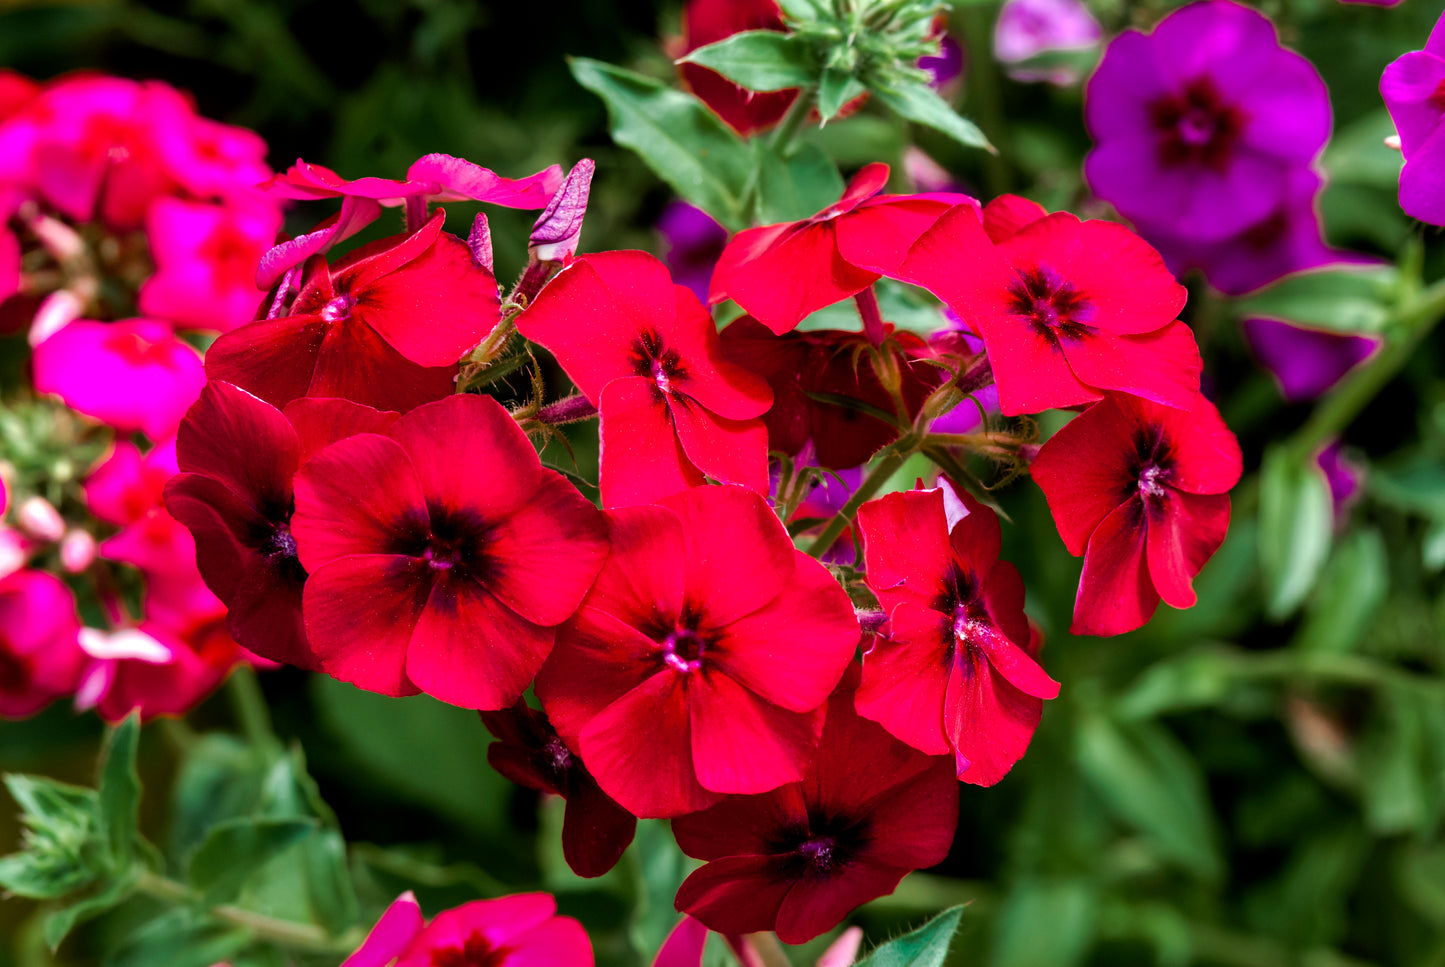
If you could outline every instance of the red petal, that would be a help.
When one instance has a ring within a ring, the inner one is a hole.
[[[959,779],[970,784],[989,786],[998,782],[1024,753],[1041,717],[1042,701],[1021,692],[996,672],[982,652],[961,647],[949,676],[946,722],[959,767]]]
[[[666,400],[678,441],[688,459],[709,476],[724,483],[737,484],[765,495],[769,489],[767,457],[768,437],[766,426],[761,419],[733,420],[718,417],[697,402],[677,394],[668,394]]]
[[[582,757],[603,790],[627,810],[640,818],[667,818],[707,808],[721,797],[700,785],[693,765],[692,734],[689,718],[688,678],[666,669],[646,680],[600,712],[582,731],[579,744]]]
[[[1061,342],[1036,330],[1032,324],[1018,316],[1007,315],[1000,314],[980,314],[975,321],[983,338],[998,389],[1000,412],[1008,416],[1042,412],[1047,409],[1069,407],[1096,401],[1102,397],[1102,392],[1087,385],[1076,376]]]
[[[959,787],[952,759],[925,755],[908,749],[916,773],[905,779],[891,782],[881,770],[873,773],[875,785],[886,787],[883,794],[876,797],[868,807],[870,828],[873,832],[868,850],[870,856],[888,865],[916,869],[932,866],[943,861],[952,846],[958,822]],[[855,782],[867,788],[866,764],[854,770]]]
[[[426,564],[413,558],[387,554],[356,555],[337,560],[309,574],[302,597],[307,635],[322,671],[366,690],[393,696],[411,695],[418,691],[405,675],[406,655],[412,632],[424,609],[430,589]]]
[[[854,295],[877,280],[879,273],[854,267],[839,254],[832,223],[826,222],[808,225],[784,237],[743,264],[733,266],[726,249],[713,273],[712,293],[724,293],[775,333],[780,334],[790,331],[805,317],[818,309]],[[746,233],[741,233],[728,247],[738,244]]]
[[[1101,331],[1082,341],[1063,341],[1064,356],[1079,379],[1091,387],[1122,392],[1188,411],[1199,394],[1200,354],[1191,329],[1181,321],[1174,321],[1156,331],[1138,335],[1115,336]]]
[[[794,573],[796,552],[783,526],[762,497],[738,486],[695,488],[658,502],[675,512],[681,521],[686,555],[677,565],[686,570],[686,603],[700,616],[700,629],[720,629],[768,604],[781,594]],[[746,569],[739,569],[739,562],[747,562]]]
[[[864,557],[868,583],[887,611],[904,599],[925,605],[943,591],[943,580],[953,556],[941,490],[891,493],[862,505],[857,518],[864,545]]]
[[[1078,635],[1117,635],[1141,627],[1153,614],[1160,599],[1151,579],[1145,559],[1146,525],[1142,500],[1135,496],[1119,506],[1101,522],[1089,539],[1075,605],[1071,633]]]
[[[574,750],[578,747],[578,737],[586,725],[608,706],[653,674],[661,665],[659,645],[634,628],[612,616],[584,605],[573,618],[558,629],[553,653],[537,676],[536,693],[555,729]]]
[[[667,496],[702,484],[705,478],[686,456],[678,440],[664,396],[651,379],[632,377],[610,382],[603,391],[600,405],[599,446],[599,480],[604,508],[653,503]]]
[[[800,334],[778,337],[752,317],[742,317],[726,327],[720,337],[724,357],[734,364],[764,378],[772,389],[774,403],[762,417],[769,434],[769,449],[796,455],[807,442],[812,432],[810,424],[810,403],[801,386],[801,375],[810,369],[814,346]]]
[[[296,506],[291,526],[301,560],[310,573],[338,557],[356,554],[396,554],[399,543],[408,550],[430,532],[426,493],[420,488],[406,452],[393,440],[372,434],[362,434],[339,441],[315,456],[298,472],[294,481]]]
[[[705,810],[673,819],[672,827],[679,847],[687,855],[697,859],[712,860],[728,856],[767,854],[775,849],[778,830],[807,828],[808,822],[807,808],[799,785],[789,785],[760,795],[743,797],[730,796]]]
[[[886,186],[890,173],[889,165],[881,162],[872,162],[860,170],[849,182],[844,192],[837,203],[818,215],[823,215],[834,212],[847,212],[856,209],[864,202],[875,195]]]
[[[674,512],[660,506],[622,508],[607,512],[611,545],[610,555],[586,599],[587,606],[603,611],[636,628],[657,620],[674,620],[683,610],[684,570],[678,563],[685,560],[685,544],[680,520]]]
[[[1174,608],[1189,608],[1195,604],[1196,598],[1191,582],[1222,543],[1228,531],[1230,504],[1227,494],[1203,495],[1179,492],[1165,486],[1163,494],[1148,500],[1147,559],[1150,578],[1162,599]]]
[[[675,287],[677,309],[675,324],[667,345],[679,354],[685,375],[674,382],[675,389],[684,396],[692,398],[717,416],[732,420],[745,420],[761,416],[772,404],[772,391],[764,381],[752,373],[729,362],[724,354],[715,323],[689,288],[680,285]]]
[[[856,267],[887,274],[894,272],[904,262],[913,243],[952,206],[949,200],[893,196],[864,202],[854,210],[836,218],[836,244],[842,257]]]
[[[260,399],[229,383],[213,380],[208,382],[180,425],[177,435],[177,458],[180,469],[216,478],[267,516],[286,514],[291,500],[291,479],[298,465],[297,434],[281,413]]]
[[[1140,423],[1147,421],[1164,427],[1173,464],[1169,485],[1181,491],[1198,494],[1224,493],[1238,483],[1242,470],[1242,455],[1236,438],[1223,421],[1216,406],[1200,394],[1187,415],[1177,410],[1155,407],[1144,401],[1120,400],[1121,407],[1134,410]]]
[[[590,878],[603,875],[615,865],[635,836],[636,819],[603,792],[590,775],[582,771],[569,789],[562,833],[563,853],[568,865],[577,875]]]
[[[855,908],[872,899],[891,894],[908,869],[895,866],[887,866],[868,860],[855,860],[833,874],[815,879],[799,878],[783,901],[777,915],[776,930],[779,939],[788,944],[802,944],[834,928]]]
[[[1000,247],[1018,266],[1042,262],[1051,266],[1092,302],[1097,312],[1089,325],[1115,334],[1139,334],[1154,331],[1176,319],[1187,301],[1187,293],[1165,266],[1158,252],[1127,228],[1116,223],[1093,220],[1081,222],[1068,213],[1059,212],[1027,226]],[[1068,264],[1067,270],[1053,261],[1060,255]]]
[[[294,428],[300,447],[299,462],[303,463],[316,453],[338,440],[361,433],[385,434],[401,414],[394,411],[384,411],[343,399],[303,397],[293,400],[284,407],[283,413]]]
[[[406,659],[406,676],[418,687],[439,700],[466,708],[499,709],[513,704],[528,687],[553,647],[554,629],[537,627],[512,611],[469,576],[451,573],[433,576],[430,595],[411,636]]]
[[[675,899],[676,908],[701,921],[714,931],[732,935],[772,930],[776,924],[778,912],[795,881],[787,877],[784,858],[769,856],[732,856],[714,860],[691,874],[680,887]]]
[[[706,669],[694,674],[688,694],[692,732],[692,756],[697,778],[704,788],[720,793],[745,794],[766,792],[787,783],[800,781],[816,747],[824,724],[821,703],[814,713],[791,712],[775,706],[733,681],[727,674]]]
[[[1139,426],[1114,398],[1107,398],[1070,421],[1045,442],[1030,468],[1030,473],[1047,498],[1053,519],[1070,554],[1082,557],[1090,537],[1102,520],[1137,492],[1138,481],[1131,473],[1130,460],[1134,451],[1134,438]]]
[[[1049,214],[1046,208],[1036,202],[1016,195],[1006,194],[997,197],[984,206],[982,212],[984,229],[991,240],[998,244],[1027,225]]]
[[[950,619],[941,613],[905,601],[892,611],[889,637],[879,637],[863,658],[862,678],[855,699],[858,714],[883,726],[888,732],[910,746],[931,755],[945,755],[950,749],[943,727],[949,653],[954,643]]]

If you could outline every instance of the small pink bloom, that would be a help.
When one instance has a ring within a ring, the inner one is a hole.
[[[266,185],[267,190],[281,197],[300,199],[319,199],[335,197],[356,197],[372,199],[388,206],[399,205],[414,197],[429,202],[470,200],[523,209],[545,208],[564,181],[562,169],[557,164],[520,179],[505,178],[469,161],[443,154],[428,154],[412,163],[403,181],[374,177],[346,180],[328,168],[301,160]]]
[[[8,526],[0,525],[0,579],[18,571],[27,564],[32,553],[35,549],[33,542],[19,531]]]
[[[159,716],[183,716],[215,689],[245,655],[226,632],[219,615],[183,633],[149,621],[108,634],[87,629],[80,642],[91,659],[76,700],[79,708],[94,707],[106,722],[117,722],[133,711],[139,711],[144,721]]]
[[[0,578],[0,718],[19,718],[34,714],[54,699],[72,693],[78,684],[84,656],[78,645],[80,626],[73,594],[57,577],[40,571],[21,570]]]
[[[62,567],[67,573],[78,574],[88,569],[95,560],[97,553],[97,544],[94,536],[85,530],[74,529],[65,534],[60,544],[59,554]]]
[[[65,522],[53,505],[40,496],[32,496],[24,501],[16,508],[15,517],[17,525],[22,532],[32,539],[46,543],[54,543],[63,536],[66,528]]]
[[[590,942],[581,924],[574,919],[555,915],[556,902],[549,894],[531,893],[474,901],[440,913],[420,931],[398,958],[394,967],[581,967],[592,967],[594,961]]]
[[[141,431],[155,440],[170,436],[206,381],[202,361],[197,351],[177,338],[168,325],[150,320],[135,319],[112,323],[77,320],[34,349],[34,378],[37,391],[57,394],[66,404],[81,413],[124,432]]]
[[[399,896],[387,909],[368,934],[361,947],[342,963],[340,967],[386,967],[400,955],[424,928],[425,921],[415,896],[410,890]]]

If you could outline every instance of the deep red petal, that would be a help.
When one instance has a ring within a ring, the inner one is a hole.
[[[722,331],[721,344],[724,357],[735,365],[757,374],[767,381],[773,392],[773,405],[762,417],[767,428],[769,449],[797,455],[811,436],[810,403],[801,386],[800,378],[809,368],[814,346],[800,334],[778,337],[752,317],[742,317],[729,325]]]
[[[584,771],[572,785],[568,793],[562,833],[563,854],[570,868],[578,875],[589,878],[603,875],[615,865],[635,836],[636,818],[620,806],[598,787],[594,779]]]
[[[386,554],[349,555],[310,573],[302,598],[307,635],[322,671],[342,681],[385,695],[402,696],[418,692],[405,673],[407,648],[414,629],[426,605],[430,587],[425,564],[413,558]]]
[[[802,944],[836,927],[852,910],[868,901],[891,893],[908,869],[895,866],[887,866],[867,860],[855,860],[836,873],[815,879],[799,878],[788,893],[779,909],[776,921],[776,931],[779,939],[788,944]]]
[[[1145,559],[1147,525],[1142,500],[1135,496],[1120,505],[1101,522],[1089,539],[1075,605],[1071,633],[1106,636],[1120,634],[1141,627],[1153,614],[1160,599],[1152,581]]]
[[[284,407],[283,413],[294,428],[300,447],[299,462],[303,463],[316,453],[338,440],[360,433],[384,434],[401,414],[394,411],[384,411],[343,399],[303,397],[293,400]]]
[[[767,458],[768,436],[766,427],[761,419],[731,420],[717,416],[694,400],[675,394],[669,394],[666,401],[678,441],[689,460],[700,470],[709,476],[724,483],[736,484],[765,495],[769,489]]]
[[[652,380],[640,376],[615,380],[603,390],[600,406],[599,445],[599,479],[603,507],[608,508],[653,503],[667,496],[702,484],[705,478],[682,450],[664,396]]]
[[[584,728],[595,716],[662,667],[659,645],[634,628],[605,613],[584,605],[572,619],[558,628],[553,652],[537,677],[536,692],[553,726],[575,751],[578,747],[578,738]]]
[[[893,609],[887,638],[879,636],[864,657],[861,682],[854,699],[859,716],[877,722],[899,740],[930,755],[946,755],[950,747],[944,732],[944,713],[949,654],[953,646],[952,627],[948,616],[906,601]]]
[[[775,849],[779,830],[806,828],[808,821],[807,808],[798,785],[788,785],[767,793],[753,796],[730,796],[705,810],[673,819],[672,826],[679,848],[687,855],[697,859],[713,860],[728,856],[767,854]]]
[[[785,875],[782,858],[768,856],[733,856],[714,860],[691,874],[680,887],[675,899],[676,908],[701,921],[714,931],[727,934],[745,934],[771,930],[776,926],[779,908],[795,882]]]
[[[296,506],[291,525],[302,563],[309,573],[340,557],[357,554],[394,554],[428,534],[427,495],[420,487],[406,452],[393,440],[373,434],[361,434],[334,443],[311,459],[297,474],[294,481]]]
[[[1230,507],[1229,497],[1225,494],[1207,495],[1184,493],[1165,487],[1161,495],[1149,499],[1146,504],[1148,518],[1146,554],[1150,578],[1161,598],[1175,608],[1192,608],[1196,600],[1191,582],[1223,542],[1228,530]]]
[[[1198,348],[1191,329],[1181,321],[1174,321],[1156,331],[1139,335],[1115,336],[1102,331],[1084,340],[1063,342],[1064,355],[1075,374],[1083,382],[1098,389],[1119,391],[1188,411],[1199,394],[1199,378],[1202,366]]]
[[[279,411],[255,396],[231,384],[214,380],[208,382],[180,425],[177,435],[177,461],[181,470],[215,477],[266,516],[285,513],[291,501],[291,479],[298,465],[298,446],[296,433]]]
[[[1030,467],[1030,473],[1044,493],[1060,535],[1071,554],[1082,557],[1091,535],[1103,519],[1137,492],[1138,482],[1131,474],[1130,463],[1136,432],[1142,430],[1113,399],[1109,398],[1091,407],[1055,433],[1043,446]]]
[[[787,783],[800,781],[821,735],[824,720],[821,705],[812,713],[798,713],[779,708],[745,688],[724,673],[707,669],[695,674],[688,695],[692,733],[692,756],[697,778],[705,789],[734,795],[767,792]]]
[[[887,611],[904,599],[924,604],[940,594],[952,555],[941,490],[891,493],[862,505],[856,519],[863,539],[867,582]]]
[[[1024,753],[1041,717],[1042,701],[1020,691],[996,673],[982,652],[961,648],[949,677],[946,726],[955,751],[960,780],[971,784],[989,786],[998,782]]]

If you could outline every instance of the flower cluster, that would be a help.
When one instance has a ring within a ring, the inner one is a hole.
[[[1445,150],[1445,136],[1440,135],[1445,119],[1445,100],[1442,96],[1445,79],[1445,16],[1433,29],[1422,50],[1406,53],[1387,67],[1380,81],[1380,91],[1398,132],[1398,146],[1406,161],[1400,175],[1399,203],[1407,214],[1431,224],[1445,224],[1445,184],[1441,178],[1442,163],[1441,152]]]
[[[281,206],[256,188],[271,173],[258,135],[200,117],[186,96],[165,84],[79,74],[41,84],[0,71],[0,318],[7,328],[28,327],[34,390],[43,397],[20,406],[36,428],[70,442],[64,452],[43,452],[21,424],[12,424],[3,470],[19,495],[12,526],[0,526],[0,585],[6,604],[0,623],[0,660],[7,668],[3,715],[27,714],[51,699],[68,696],[113,721],[138,708],[145,716],[182,713],[212,689],[238,661],[253,659],[225,633],[226,608],[200,578],[191,535],[162,505],[162,487],[176,471],[175,438],[178,426],[206,380],[194,336],[231,330],[253,318],[264,294],[254,284],[255,265],[274,242],[281,225]],[[95,608],[83,628],[75,594],[54,572],[66,574]]]

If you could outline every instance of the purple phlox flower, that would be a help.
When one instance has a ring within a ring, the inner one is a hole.
[[[1062,65],[1046,69],[1029,69],[1012,66],[1046,53],[1090,49],[1102,40],[1102,29],[1081,0],[1007,0],[1000,12],[994,28],[994,55],[1008,70],[1009,76],[1018,81],[1046,81],[1062,86],[1070,85],[1080,80],[1077,69]]]
[[[916,65],[930,74],[929,84],[936,90],[942,90],[955,82],[962,76],[966,63],[964,48],[950,35],[944,34],[940,39],[940,50],[938,55],[921,57]]]
[[[1317,455],[1316,460],[1329,485],[1333,502],[1336,525],[1344,525],[1350,510],[1359,497],[1366,473],[1366,467],[1351,457],[1340,440],[1335,439]]]
[[[1330,247],[1323,238],[1317,203],[1324,183],[1319,174],[1305,167],[1289,172],[1285,192],[1274,210],[1237,234],[1221,240],[1205,241],[1176,235],[1165,228],[1141,224],[1141,233],[1160,253],[1172,273],[1181,277],[1192,269],[1199,269],[1211,285],[1227,295],[1239,296],[1271,284],[1286,275],[1333,264],[1373,262],[1367,257]]]
[[[1386,67],[1380,82],[1381,95],[1397,129],[1405,164],[1400,177],[1399,202],[1406,213],[1425,222],[1445,225],[1445,136],[1441,133],[1445,116],[1445,15],[1431,32],[1423,50],[1406,53]]]
[[[595,163],[590,159],[582,159],[572,169],[534,225],[529,242],[529,253],[537,261],[559,261],[576,253],[590,192],[590,185],[595,169]]]
[[[706,304],[713,269],[728,239],[727,230],[701,209],[680,200],[673,200],[664,208],[655,226],[667,245],[664,260],[675,282],[688,287]]]
[[[969,193],[969,188],[957,179],[946,169],[921,149],[914,145],[909,145],[903,150],[902,165],[907,180],[918,193]]]
[[[1310,166],[1329,136],[1331,113],[1327,89],[1317,70],[1304,57],[1280,46],[1273,24],[1260,13],[1227,0],[1204,0],[1169,14],[1149,35],[1130,29],[1112,40],[1086,89],[1085,121],[1096,144],[1085,161],[1085,175],[1094,193],[1140,225],[1167,226],[1172,234],[1202,242],[1229,238],[1258,223],[1279,207],[1294,171]]]
[[[1371,355],[1380,344],[1378,337],[1311,330],[1280,320],[1265,318],[1250,318],[1243,321],[1244,334],[1255,357],[1273,375],[1283,396],[1291,402],[1310,401],[1326,392],[1354,367]]]

